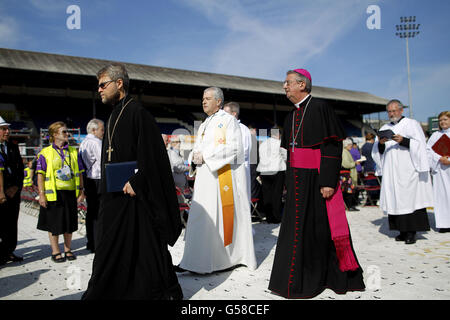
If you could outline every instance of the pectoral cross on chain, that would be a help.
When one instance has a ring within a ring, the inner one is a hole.
[[[291,142],[290,145],[292,148],[292,152],[294,152],[294,147],[298,144],[295,142]]]
[[[107,150],[108,156],[108,162],[112,161],[111,160],[111,152],[115,151],[113,149],[112,147],[111,149],[111,145],[110,145]]]

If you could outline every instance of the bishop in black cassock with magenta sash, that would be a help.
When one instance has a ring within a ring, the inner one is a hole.
[[[284,87],[288,98],[296,105],[296,109],[289,113],[284,123],[281,146],[288,151],[286,178],[287,197],[278,240],[269,286],[272,292],[287,298],[311,298],[321,293],[326,287],[340,294],[352,290],[364,290],[362,271],[353,249],[341,191],[339,187],[339,173],[341,165],[342,141],[345,137],[345,133],[333,109],[325,101],[310,96],[311,80],[310,73],[303,69],[288,71]]]
[[[99,90],[103,103],[113,104],[113,109],[105,130],[102,147],[102,160],[101,195],[93,272],[83,299],[182,299],[182,292],[174,270],[170,253],[167,246],[173,246],[181,232],[181,224],[176,193],[168,157],[160,132],[152,115],[137,102],[125,94],[128,77],[124,68],[119,65],[111,65],[99,71]],[[137,170],[129,179],[121,192],[107,192],[104,164],[137,161]]]

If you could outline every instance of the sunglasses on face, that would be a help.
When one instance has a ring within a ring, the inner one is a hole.
[[[98,88],[105,89],[109,83],[114,82],[114,80],[109,80],[104,82],[103,82],[99,84],[98,83]]]

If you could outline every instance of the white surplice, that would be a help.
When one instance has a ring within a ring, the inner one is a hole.
[[[392,140],[388,140],[385,144],[385,150],[383,154],[379,153],[379,140],[377,139],[372,150],[372,157],[377,166],[377,175],[382,175],[382,181],[380,199],[380,208],[386,213],[390,215],[399,215],[410,214],[419,209],[433,206],[431,178],[429,172],[429,167],[426,150],[426,143],[423,131],[419,123],[415,120],[407,118],[403,118],[397,124],[387,123],[379,130],[392,130],[394,133],[410,139],[410,145],[409,149],[400,145],[396,142]]]
[[[226,269],[239,264],[245,265],[252,270],[256,269],[256,259],[254,250],[250,210],[247,193],[247,187],[241,133],[238,121],[232,116],[220,109],[219,111],[208,117],[199,127],[194,147],[189,158],[191,164],[193,152],[202,152],[204,163],[196,166],[194,192],[186,229],[184,253],[180,264],[180,268],[200,273],[210,273],[214,271]],[[228,164],[231,164],[234,205],[234,223],[232,243],[224,248],[223,220],[218,170]],[[191,175],[193,174],[191,165]]]
[[[242,141],[244,156],[244,163],[246,171],[247,185],[247,191],[249,200],[249,204],[251,201],[251,184],[250,163],[250,157],[252,146],[252,140],[250,131],[247,126],[243,124],[238,120],[241,131]]]
[[[436,228],[450,228],[450,166],[442,164],[439,160],[442,156],[433,151],[432,147],[443,135],[447,135],[450,139],[450,129],[448,129],[434,132],[428,141],[427,146],[428,157],[433,178],[434,211],[436,223]]]

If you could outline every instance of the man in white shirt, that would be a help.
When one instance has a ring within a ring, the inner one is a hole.
[[[260,144],[259,149],[260,161],[256,169],[260,174],[262,181],[262,190],[264,209],[267,223],[281,223],[282,205],[282,196],[284,184],[287,158],[287,150],[281,147],[280,134],[279,129],[275,127],[271,131],[271,136]]]
[[[87,125],[87,130],[88,134],[81,144],[79,151],[86,169],[85,190],[87,204],[86,223],[87,247],[91,252],[95,252],[95,227],[98,215],[99,205],[99,194],[98,190],[101,177],[101,159],[102,141],[104,133],[104,124],[102,120],[96,119],[91,119]]]
[[[183,159],[180,154],[180,149],[181,141],[179,136],[171,136],[173,137],[170,143],[170,148],[167,150],[172,171],[173,179],[174,177],[175,186],[180,188],[182,193],[188,185],[187,182],[187,178],[185,172],[189,172],[189,166],[185,165]]]

